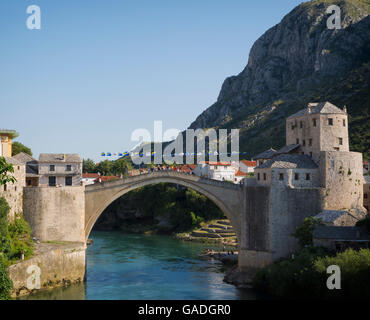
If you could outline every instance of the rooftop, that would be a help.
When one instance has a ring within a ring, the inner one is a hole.
[[[247,174],[239,170],[235,173],[235,176],[246,176]]]
[[[370,184],[370,176],[364,176],[365,184]]]
[[[257,160],[258,159],[270,159],[278,152],[275,149],[271,148],[253,157],[253,159]]]
[[[12,139],[13,139],[19,136],[19,134],[14,130],[4,129],[0,129],[0,135],[10,135]]]
[[[363,240],[370,241],[370,235],[368,234],[362,229],[358,227],[353,227],[331,226],[324,226],[318,225],[320,226],[316,226],[313,232],[313,238],[320,239],[330,239],[337,240],[352,241],[356,241]]]
[[[303,109],[292,115],[287,118],[288,119],[304,116],[310,114],[319,114],[317,113],[324,114],[342,114],[346,115],[347,113],[341,109],[331,103],[326,101],[327,102],[309,103],[307,108]]]
[[[82,160],[79,154],[57,154],[42,153],[39,157],[39,162],[48,163],[78,163],[82,162]]]
[[[290,152],[295,150],[300,147],[300,144],[294,144],[290,145],[286,145],[277,151],[277,155],[278,154],[290,153]]]
[[[38,161],[36,160],[31,156],[30,155],[23,152],[19,153],[12,157],[23,163],[24,164],[28,163],[26,162],[36,161],[34,162]]]
[[[249,167],[254,167],[258,164],[257,163],[256,161],[242,160],[240,161],[245,165]]]
[[[256,168],[281,168],[294,169],[292,168],[301,169],[315,169],[319,167],[315,164],[315,162],[310,157],[306,155],[290,154],[280,154],[265,162],[258,167]]]

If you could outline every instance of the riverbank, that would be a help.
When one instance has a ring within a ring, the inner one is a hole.
[[[75,283],[79,283],[84,280],[85,272],[85,251],[86,247],[83,243],[65,242],[49,242],[36,244],[33,256],[26,260],[18,262],[8,267],[7,271],[13,283],[13,289],[10,291],[13,298],[29,294],[40,290],[69,285]]]
[[[42,291],[18,298],[22,300],[34,299],[39,300],[50,299],[67,300],[71,299],[102,300],[120,299],[125,300],[171,300],[175,299],[210,300],[256,300],[260,296],[250,289],[239,289],[223,281],[225,272],[229,269],[216,259],[200,254],[209,248],[217,248],[197,242],[179,241],[168,235],[129,234],[118,231],[112,231],[106,232],[93,230],[91,234],[93,245],[88,247],[86,253],[86,279],[84,283]]]

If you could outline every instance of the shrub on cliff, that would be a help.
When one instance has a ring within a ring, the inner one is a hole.
[[[2,253],[0,253],[0,300],[8,300],[11,298],[10,295],[10,290],[12,289],[13,285],[12,281],[9,277],[6,270],[6,261],[4,258]]]
[[[23,251],[25,259],[26,258],[30,257],[33,253],[34,244],[32,240],[32,233],[31,228],[27,222],[24,219],[23,215],[17,214],[13,222],[9,224],[8,228],[11,241],[11,253],[10,258],[17,260],[21,258]]]
[[[8,214],[10,209],[8,204],[5,198],[1,197],[0,198],[0,253],[2,253],[4,258],[8,258],[10,256],[11,252],[11,242],[8,229]]]

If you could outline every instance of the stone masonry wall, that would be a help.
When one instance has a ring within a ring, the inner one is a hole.
[[[84,281],[85,272],[85,245],[82,243],[67,243],[63,244],[39,244],[33,257],[29,259],[10,266],[8,269],[9,275],[13,282],[14,289],[11,296],[25,295],[33,291],[33,287],[37,283],[34,281],[31,282],[31,288],[27,282],[32,275],[37,272],[35,269],[39,268],[40,274],[40,289]]]
[[[356,208],[363,208],[363,181],[362,154],[355,152],[335,152],[337,151],[327,152],[324,151],[320,153],[320,173],[321,185],[326,189],[324,209],[332,210],[336,210]]]
[[[84,186],[80,187],[40,187],[24,188],[24,217],[31,226],[34,236],[38,238],[42,241],[66,241],[85,242],[84,230],[85,219],[85,199]]]
[[[8,203],[10,208],[9,216],[9,220],[13,220],[16,213],[22,213],[23,209],[23,188],[25,185],[25,166],[20,164],[16,161],[11,158],[6,158],[7,162],[13,164],[14,171],[15,172],[11,174],[16,178],[15,184],[9,183],[5,186],[0,186],[0,197],[4,197]]]

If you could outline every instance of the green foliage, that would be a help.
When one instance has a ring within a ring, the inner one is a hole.
[[[1,197],[0,200],[0,253],[2,253],[3,254],[5,258],[10,256],[11,254],[11,242],[9,233],[8,228],[8,214],[10,209],[8,204],[4,197]]]
[[[106,210],[118,212],[122,207],[127,208],[133,208],[137,209],[142,213],[144,218],[155,221],[161,216],[168,214],[169,221],[173,227],[174,232],[188,231],[197,227],[204,221],[214,219],[224,218],[224,214],[214,203],[204,196],[193,190],[171,184],[161,183],[143,187],[134,190],[113,202]],[[101,217],[104,219],[104,215]]]
[[[319,220],[312,217],[308,217],[306,218],[305,218],[301,226],[297,227],[295,232],[294,235],[298,240],[299,243],[302,247],[307,246],[311,246],[313,242],[312,236],[315,226],[323,223]]]
[[[12,164],[8,164],[5,159],[4,157],[0,157],[0,186],[5,184],[8,183],[13,183],[16,181],[15,177],[12,176],[11,173],[14,173],[14,169]]]
[[[10,259],[16,260],[21,258],[23,252],[25,259],[31,256],[33,253],[34,246],[31,235],[32,233],[31,229],[28,223],[24,219],[23,215],[17,214],[13,222],[9,224],[8,229],[11,241],[11,254]]]
[[[12,281],[9,277],[6,270],[6,263],[4,258],[3,257],[2,253],[0,253],[0,300],[8,300],[11,298],[10,295],[10,291],[13,287],[13,285]]]
[[[370,280],[370,249],[362,249],[358,251],[349,249],[332,257],[325,249],[321,248],[308,247],[301,250],[294,258],[281,260],[259,270],[256,274],[254,280],[254,284],[255,288],[275,296],[289,298],[317,298],[370,297],[370,292],[368,288],[368,284]],[[329,275],[326,270],[329,265],[338,265],[341,270],[341,284],[342,290],[328,290],[326,286],[326,282]]]
[[[314,268],[314,262],[317,257],[324,256],[328,253],[325,249],[309,247],[302,249],[302,251],[293,258],[283,260],[273,263],[257,272],[254,279],[254,285],[257,289],[265,291],[275,296],[294,297],[298,295],[310,297],[317,294],[315,287],[311,287],[310,285],[317,277]]]
[[[366,232],[370,234],[370,215],[368,215],[363,219],[361,220],[356,223],[356,226],[361,227],[363,227]]]
[[[26,146],[19,142],[13,142],[12,145],[12,156],[14,156],[22,152],[23,152],[31,156],[32,156],[32,152],[30,148]]]
[[[323,279],[326,274],[327,267],[331,265],[336,265],[340,267],[341,273],[341,296],[350,297],[362,297],[360,298],[370,297],[369,282],[370,284],[370,249],[361,249],[358,251],[352,249],[348,249],[343,252],[339,253],[335,256],[327,256],[316,259],[314,266],[317,273],[321,274]]]
[[[83,159],[83,173],[95,173],[97,172],[95,162],[92,160],[88,158],[89,159]]]

